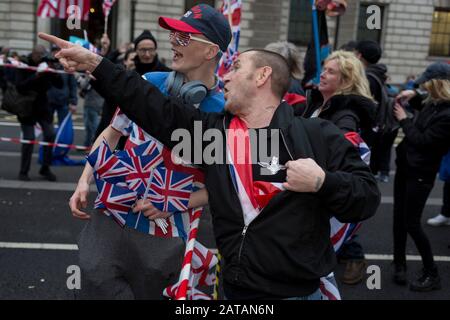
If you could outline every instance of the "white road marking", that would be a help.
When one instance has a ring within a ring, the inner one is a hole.
[[[35,243],[13,242],[0,242],[0,248],[13,249],[23,249],[46,250],[52,250],[75,251],[79,250],[77,244],[67,244],[45,243]],[[365,259],[372,261],[393,261],[393,255],[379,254],[365,254]],[[450,256],[434,256],[434,260],[438,262],[450,262]],[[421,257],[417,255],[407,255],[407,261],[421,261]],[[217,254],[218,250],[214,248],[210,248],[213,254]]]

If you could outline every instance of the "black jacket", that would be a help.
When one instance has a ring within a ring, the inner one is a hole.
[[[49,106],[47,95],[48,90],[53,86],[59,89],[61,89],[63,85],[63,81],[60,75],[52,72],[37,72],[24,69],[16,69],[15,76],[15,83],[18,91],[23,94],[26,94],[31,91],[36,92],[37,96],[33,104],[33,111],[31,117],[22,118],[18,117],[21,123],[32,125],[39,119],[44,119],[49,122],[53,122],[52,111]],[[30,55],[25,62],[30,66],[35,67],[39,65],[32,60]]]
[[[403,130],[405,137],[397,148],[397,166],[408,166],[410,172],[419,175],[425,175],[428,177],[434,177],[438,171],[442,157],[447,153],[450,147],[450,101],[435,103],[422,104],[421,100],[418,96],[416,99],[411,100],[410,104],[415,108],[420,110],[414,119],[407,118],[401,121],[400,124]]]
[[[318,119],[295,118],[290,105],[283,103],[278,107],[269,128],[279,128],[285,145],[292,159],[313,158],[326,172],[326,178],[320,191],[316,193],[300,193],[285,191],[276,195],[248,227],[243,236],[244,224],[242,208],[230,175],[230,167],[226,164],[203,165],[217,246],[224,259],[223,274],[226,282],[239,287],[248,288],[268,296],[288,297],[309,295],[318,288],[320,277],[328,275],[336,265],[335,255],[330,240],[330,216],[334,215],[344,222],[354,222],[369,218],[375,213],[380,201],[380,194],[375,180],[355,149],[330,122]],[[194,138],[194,121],[201,121],[203,132],[214,127],[224,135],[224,131],[229,125],[233,115],[226,113],[203,113],[194,107],[185,105],[178,98],[167,98],[148,82],[142,80],[136,73],[127,72],[103,59],[93,74],[99,81],[100,92],[117,103],[130,119],[171,149],[179,142],[171,140],[171,133],[178,128],[187,129]],[[223,155],[227,145],[223,139]]]
[[[164,64],[160,61],[158,55],[156,55],[153,62],[148,64],[141,63],[139,58],[136,54],[135,61],[135,71],[141,75],[143,75],[149,72],[154,72],[158,71],[165,72],[169,72],[172,70],[169,68]]]
[[[387,80],[387,69],[386,65],[382,64],[374,64],[367,66],[366,71],[367,78],[369,83],[370,90],[372,95],[379,105],[382,100],[382,90],[387,90],[381,87],[376,79],[374,79],[374,76],[378,78],[382,84],[385,84]]]
[[[372,129],[375,125],[376,110],[377,106],[373,101],[365,97],[358,95],[351,94],[347,95],[334,95],[326,104],[319,115],[320,118],[328,120],[335,124],[343,133],[352,132],[359,132],[363,138],[372,131]],[[322,100],[319,99],[308,106],[303,116],[309,118],[322,104]]]

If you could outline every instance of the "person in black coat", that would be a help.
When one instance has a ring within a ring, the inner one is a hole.
[[[369,84],[364,72],[364,68],[362,64],[353,53],[345,51],[335,51],[325,62],[318,89],[318,91],[311,91],[309,102],[304,114],[305,117],[319,117],[331,121],[345,134],[354,132],[359,134],[363,139],[370,134],[375,122],[376,104],[370,94]],[[346,262],[345,272],[341,280],[345,284],[357,284],[364,278],[366,263],[362,246],[356,239],[357,235],[355,235],[346,241],[337,252],[339,260]]]
[[[428,291],[440,289],[441,285],[437,267],[434,261],[430,243],[421,226],[421,219],[423,210],[434,183],[442,158],[448,151],[450,147],[450,65],[442,63],[435,63],[430,65],[416,82],[427,92],[428,97],[423,101],[423,97],[415,91],[409,90],[402,92],[398,97],[399,101],[409,100],[411,106],[420,110],[414,120],[409,118],[401,105],[397,103],[394,109],[394,113],[400,124],[405,136],[402,142],[398,145],[396,163],[397,167],[394,186],[394,263],[395,269],[393,279],[395,283],[402,285],[406,284],[406,247],[407,233],[411,236],[422,258],[423,268],[421,276],[410,284],[410,289],[414,291]]]
[[[53,125],[53,114],[48,102],[47,92],[51,86],[62,88],[63,84],[61,77],[57,73],[43,72],[39,72],[17,69],[15,83],[18,91],[23,94],[27,94],[31,92],[38,93],[34,101],[31,115],[26,117],[18,117],[18,121],[20,122],[22,131],[23,139],[28,140],[35,140],[34,127],[36,123],[40,123],[43,133],[44,142],[53,142],[55,135]],[[18,178],[23,181],[30,181],[28,174],[30,169],[33,150],[34,145],[23,143],[21,151],[21,160],[19,176]],[[50,167],[52,160],[53,147],[44,147],[42,167],[39,172],[44,178],[50,181],[56,181],[56,176],[51,172]],[[30,66],[39,66],[44,60],[47,54],[45,47],[37,44],[25,62]]]

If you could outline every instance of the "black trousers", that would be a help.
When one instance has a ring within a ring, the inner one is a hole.
[[[393,225],[394,237],[394,262],[397,264],[406,264],[406,249],[407,233],[411,236],[421,256],[425,270],[431,271],[436,270],[430,243],[421,225],[421,218],[426,201],[433,187],[435,179],[435,175],[431,176],[421,176],[415,172],[418,170],[405,168],[405,166],[398,165],[395,177],[394,186],[394,221]]]
[[[389,133],[383,134],[374,133],[372,140],[371,154],[370,167],[373,174],[375,175],[379,173],[389,175],[390,170],[391,154],[393,144],[398,133],[398,129],[394,131]]]
[[[27,144],[23,143],[21,150],[21,156],[20,173],[25,174],[29,172],[31,164],[32,157],[34,146],[33,144]],[[46,142],[54,142],[55,134],[53,124],[49,120],[45,119],[35,121],[41,125],[43,133],[43,140]],[[33,122],[25,121],[27,122],[21,122],[21,127],[24,140],[35,140],[34,126]],[[43,147],[43,166],[50,166],[52,161],[53,147]]]

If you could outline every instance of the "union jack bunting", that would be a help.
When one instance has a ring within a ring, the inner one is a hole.
[[[189,198],[193,188],[193,176],[182,172],[178,172],[165,168],[159,167],[154,170],[153,178],[151,182],[150,189],[149,198],[155,207],[162,211],[167,212],[186,211],[188,208]]]
[[[95,204],[95,209],[107,209],[109,213],[121,226],[125,225],[127,217],[130,211],[132,206],[136,201],[137,196],[135,192],[126,188],[115,185],[107,182],[101,179],[100,180],[96,174],[95,179],[98,191],[98,195]]]
[[[102,5],[104,16],[109,16],[109,14],[116,0],[103,0],[103,5]]]
[[[89,0],[42,0],[39,5],[37,12],[37,16],[44,18],[52,18],[67,19],[70,15],[80,13],[82,17],[76,17],[81,20],[88,21],[89,16],[90,2]],[[79,7],[79,11],[71,12],[68,13],[68,8],[72,5]]]
[[[230,25],[233,37],[231,42],[228,47],[226,52],[223,55],[219,64],[218,74],[220,78],[228,72],[234,60],[237,56],[238,52],[240,36],[240,30],[241,14],[242,0],[224,0],[221,10],[225,17],[230,21]],[[231,17],[230,15],[231,10]]]

